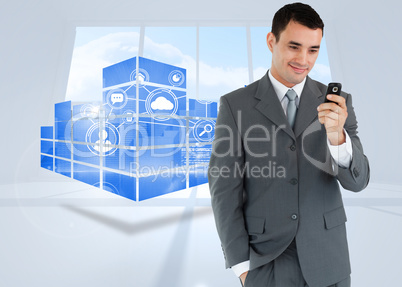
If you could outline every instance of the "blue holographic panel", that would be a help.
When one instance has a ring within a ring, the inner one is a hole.
[[[140,201],[151,198],[181,190],[186,188],[186,173],[178,171],[172,171],[169,175],[168,173],[156,174],[145,177],[139,177],[139,199]]]
[[[99,146],[87,144],[89,145],[83,144],[73,144],[73,157],[74,161],[78,161],[95,165],[100,165],[99,148]]]
[[[207,164],[209,163],[212,150],[212,145],[205,145],[201,146],[190,146],[189,149],[189,164],[190,166],[200,164]]]
[[[103,171],[103,189],[118,195],[132,200],[136,200],[136,178],[116,173],[108,171]]]
[[[181,68],[179,67],[166,64],[148,59],[140,57],[139,60],[140,73],[142,72],[145,77],[145,81],[174,87],[186,89],[186,69]]]
[[[110,66],[103,69],[103,88],[104,88],[130,82],[135,80],[136,61],[136,57],[129,59]]]
[[[136,168],[136,164],[135,151],[127,149],[117,148],[113,153],[106,156],[104,156],[104,165],[105,167],[113,169],[127,172],[131,173],[135,173]]]
[[[140,131],[139,136],[140,146],[150,146],[165,145],[180,144],[185,146],[186,140],[186,119],[168,119],[164,121],[160,121],[154,118],[144,117],[139,118]]]
[[[73,105],[72,110],[72,116],[74,120],[83,119],[98,119],[100,114],[100,110],[101,104],[99,103],[87,103],[85,104]]]
[[[217,103],[215,102],[204,101],[202,100],[189,99],[189,116],[200,117],[211,117],[216,118],[217,116]]]
[[[68,141],[71,140],[71,121],[66,122],[62,121],[63,122],[55,122],[55,138],[59,140],[64,140]]]
[[[73,165],[73,178],[79,181],[95,186],[99,186],[100,180],[100,171],[99,169],[75,163]]]
[[[55,121],[70,121],[72,116],[71,103],[71,101],[65,101],[67,102],[57,103],[55,105]]]
[[[45,156],[46,155],[41,155],[41,167],[47,169],[51,171],[53,171],[53,157]]]
[[[136,107],[136,86],[128,85],[129,86],[124,86],[103,91],[103,109],[104,107],[106,117],[109,119],[119,115],[124,115],[130,113],[135,115]]]
[[[55,142],[55,155],[59,157],[62,157],[67,159],[71,159],[71,152],[72,146],[71,148],[71,143],[67,142]]]
[[[190,119],[189,122],[189,143],[212,143],[214,139],[215,129],[216,122],[213,120],[204,120],[202,119],[198,120],[194,119]]]
[[[71,163],[70,161],[66,161],[61,159],[55,158],[55,172],[63,175],[69,177],[71,177]]]
[[[48,154],[48,155],[52,155],[54,154],[53,145],[53,141],[51,141],[41,140],[41,153]]]
[[[130,116],[121,118],[116,118],[112,120],[108,120],[105,124],[108,137],[107,140],[111,141],[114,141],[116,145],[125,146],[131,147],[136,146],[136,131],[137,133],[136,124],[136,118],[131,113]]]
[[[189,187],[191,187],[206,183],[208,182],[208,167],[207,165],[205,166],[200,166],[192,168],[189,169]]]
[[[155,149],[139,150],[139,172],[140,174],[149,172],[154,173],[159,173],[166,170],[174,168],[179,167],[185,166],[185,161],[186,153],[185,148],[176,147],[178,148],[167,148]]]
[[[95,135],[98,140],[99,138],[99,123],[98,119],[82,119],[75,121],[73,124],[73,140],[79,142],[89,142],[93,141],[92,136],[88,136],[94,132],[95,132],[94,137]],[[97,130],[91,131],[96,128],[97,126]]]
[[[136,61],[136,57],[134,57],[103,69],[103,86],[104,88],[131,82],[136,81],[138,77],[141,86],[145,82],[160,84],[185,89],[186,87],[186,71],[185,69],[140,57],[139,60],[139,69],[137,72]]]
[[[156,119],[160,119],[162,122],[166,117],[163,116],[186,116],[186,93],[182,91],[175,90],[167,87],[162,87],[144,86],[139,89],[139,114],[144,114],[142,113],[153,115]]]
[[[52,139],[54,138],[53,133],[53,126],[42,126],[41,129],[41,138],[44,139]]]

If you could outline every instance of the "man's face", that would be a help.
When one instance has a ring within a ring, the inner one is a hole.
[[[312,69],[318,56],[320,45],[322,38],[322,29],[317,29],[313,30],[294,21],[290,21],[285,30],[281,32],[279,42],[271,32],[267,34],[267,43],[268,47],[272,53],[272,60],[271,73],[281,83],[290,88],[303,81],[303,80]]]

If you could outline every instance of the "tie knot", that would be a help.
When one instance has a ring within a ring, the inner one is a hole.
[[[297,96],[296,92],[292,89],[289,89],[287,93],[286,92],[286,97],[290,100],[288,101],[293,101],[295,100]]]

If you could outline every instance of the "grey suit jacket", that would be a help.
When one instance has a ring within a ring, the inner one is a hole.
[[[369,180],[369,165],[357,134],[357,123],[350,94],[342,92],[341,96],[346,99],[349,114],[344,127],[352,140],[353,158],[349,168],[334,167],[327,145],[325,128],[318,122],[317,107],[325,101],[326,86],[307,77],[297,114],[294,131],[289,125],[284,112],[267,74],[262,79],[221,97],[219,111],[215,129],[215,136],[208,174],[212,205],[218,233],[220,237],[227,268],[250,259],[250,268],[254,269],[273,260],[283,252],[295,237],[301,268],[305,279],[310,287],[328,286],[345,278],[350,274],[350,267],[345,225],[346,217],[338,182],[346,189],[357,192],[365,188]]]

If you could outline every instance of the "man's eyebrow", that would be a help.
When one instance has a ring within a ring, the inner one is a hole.
[[[291,41],[290,40],[289,44],[297,46],[301,46],[303,45],[297,42]],[[309,48],[315,49],[319,49],[320,47],[320,45],[314,45],[316,46],[312,46]]]
[[[297,46],[302,46],[302,44],[292,41],[290,41],[289,44]]]

